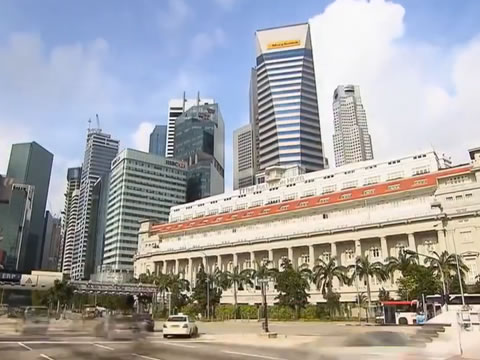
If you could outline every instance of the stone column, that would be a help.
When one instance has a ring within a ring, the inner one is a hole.
[[[162,273],[165,274],[166,274],[167,268],[166,260],[164,260],[162,264]]]
[[[315,265],[316,261],[315,256],[314,247],[315,246],[311,245],[309,247],[309,267],[311,271]]]
[[[448,251],[447,241],[444,230],[443,229],[441,230],[437,230],[437,236],[439,248],[439,252]]]
[[[222,266],[221,255],[217,255],[217,266],[220,271],[223,271]]]
[[[385,259],[389,256],[388,251],[388,247],[387,240],[385,236],[381,236],[383,237],[380,237],[381,244],[381,248],[382,254],[383,259]]]
[[[187,278],[191,285],[192,284],[193,284],[194,279],[193,278],[193,260],[194,259],[190,258],[188,260],[188,278]]]
[[[331,245],[331,250],[330,257],[332,258],[337,256],[337,250],[336,243],[332,242]]]
[[[255,269],[256,264],[255,263],[255,254],[252,250],[252,252],[250,252],[250,265],[251,269]]]
[[[202,262],[204,267],[205,272],[208,273],[209,273],[208,268],[208,260],[207,256],[203,256],[202,258]]]
[[[175,265],[174,274],[178,274],[177,275],[180,273],[179,264],[179,259],[175,259]]]
[[[235,253],[233,255],[233,267],[238,266],[238,255],[239,254]]]
[[[270,266],[274,265],[273,264],[274,259],[273,254],[273,249],[269,249],[271,250],[268,250],[268,259],[270,262]]]
[[[408,245],[409,249],[413,251],[417,251],[415,241],[415,237],[413,233],[409,233],[408,235],[407,233],[408,239]]]
[[[293,251],[293,247],[289,247],[288,250],[288,254],[287,256],[290,261],[291,261],[293,268],[297,269],[295,268],[297,267],[295,262],[294,259]]]
[[[354,252],[355,250],[355,256],[357,257],[362,255],[361,246],[360,240],[359,239],[355,239],[357,240],[354,240],[355,247]]]

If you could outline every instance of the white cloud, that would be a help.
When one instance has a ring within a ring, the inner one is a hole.
[[[149,148],[149,137],[155,126],[155,125],[149,122],[143,122],[141,123],[140,123],[136,131],[133,133],[132,138],[134,146],[135,149],[148,152]]]
[[[449,48],[440,48],[428,43],[413,42],[404,38],[404,21],[405,9],[400,5],[382,0],[369,1],[363,0],[338,0],[326,8],[324,12],[310,19],[314,52],[323,142],[332,166],[334,162],[332,140],[333,128],[332,97],[335,87],[340,84],[360,84],[363,101],[366,109],[369,129],[372,136],[375,158],[383,159],[398,155],[403,155],[433,147],[453,156],[454,162],[467,160],[467,148],[479,145],[478,134],[480,130],[480,109],[474,105],[480,89],[480,67],[480,36],[466,43]]]
[[[177,29],[181,27],[187,19],[189,17],[192,15],[192,10],[187,3],[183,0],[169,0],[166,9],[160,12],[158,17],[159,23],[161,27],[167,30]],[[161,3],[165,4],[165,1]]]
[[[228,11],[232,10],[237,0],[214,0],[215,3],[223,9]]]
[[[88,119],[98,112],[101,116],[102,126],[107,129],[112,129],[118,112],[129,106],[130,101],[120,83],[105,71],[104,66],[109,51],[107,42],[101,38],[85,44],[69,44],[48,48],[36,33],[12,33],[4,43],[0,41],[0,110],[0,173],[6,172],[11,143],[27,141],[36,141],[54,154],[54,160],[49,195],[49,208],[58,213],[63,207],[64,180],[68,166],[80,166],[85,144],[85,137]]]
[[[197,33],[192,40],[192,54],[197,58],[201,58],[209,53],[215,48],[219,46],[223,46],[225,44],[226,38],[225,32],[220,28],[216,28],[215,30],[209,33],[205,32]]]

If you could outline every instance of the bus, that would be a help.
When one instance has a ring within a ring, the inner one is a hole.
[[[419,304],[417,300],[405,301],[392,300],[390,301],[383,301],[376,311],[376,321],[385,324],[408,325],[412,325],[417,323],[417,317]]]

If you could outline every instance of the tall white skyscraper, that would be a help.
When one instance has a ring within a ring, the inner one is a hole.
[[[254,134],[252,130],[252,124],[248,124],[234,131],[233,136],[233,190],[249,186],[254,185],[255,181],[254,156],[253,157],[254,149]]]
[[[252,75],[256,75],[256,80],[250,83],[257,90],[250,94],[252,116],[254,123],[255,152],[258,152],[258,170],[261,171],[270,166],[287,165],[295,164],[304,167],[307,172],[323,169],[326,165],[322,145],[316,86],[312,47],[308,23],[300,24],[260,30],[256,31],[256,66]]]
[[[90,219],[91,215],[92,195],[94,185],[101,176],[110,171],[112,161],[118,153],[119,141],[111,138],[111,135],[102,133],[100,129],[88,129],[85,154],[82,168],[80,190],[78,204],[78,211],[77,220],[75,228],[75,238],[73,250],[71,273],[71,279],[78,280],[84,278],[84,274]]]
[[[75,237],[75,229],[78,213],[78,200],[80,192],[81,173],[82,169],[81,167],[76,167],[67,169],[67,188],[65,194],[65,202],[62,220],[62,227],[61,260],[58,265],[58,270],[70,275],[73,257],[73,249]]]
[[[185,203],[186,196],[186,166],[184,162],[172,159],[166,159],[158,155],[125,148],[112,162],[111,179],[108,198],[107,217],[105,231],[105,242],[103,258],[103,270],[122,274],[126,276],[121,280],[127,280],[132,276],[133,268],[133,257],[137,250],[138,232],[141,220],[152,219],[167,223],[171,206]]]
[[[337,167],[351,163],[373,159],[373,152],[371,138],[368,132],[367,120],[365,110],[361,101],[360,91],[359,86],[353,85],[340,85],[335,89],[333,97],[334,129],[333,141],[334,145],[335,162]]]
[[[192,107],[192,106],[199,105],[214,104],[214,99],[208,99],[200,98],[200,94],[198,94],[196,99],[187,99],[184,92],[183,98],[179,99],[171,99],[168,104],[168,113],[167,134],[166,157],[173,157],[174,153],[175,133],[175,129],[176,119],[183,113]]]

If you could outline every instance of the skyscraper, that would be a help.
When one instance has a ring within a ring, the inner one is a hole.
[[[252,129],[252,124],[248,124],[234,131],[233,136],[233,189],[236,190],[236,189],[254,185],[255,181],[254,156],[253,157],[254,145],[254,135]]]
[[[29,233],[32,209],[34,197],[34,185],[16,184],[13,178],[4,177],[0,175],[0,269],[15,270],[20,271],[24,269]]]
[[[17,183],[34,186],[34,194],[30,226],[24,262],[22,270],[27,271],[40,268],[41,258],[41,248],[43,236],[44,218],[53,160],[53,154],[35,142],[12,145],[7,173],[7,177],[15,178]]]
[[[176,119],[183,113],[190,108],[195,105],[200,105],[211,104],[215,103],[213,99],[206,99],[200,98],[200,94],[198,94],[196,99],[187,99],[184,92],[183,98],[179,99],[170,99],[168,106],[168,115],[167,134],[166,157],[173,157],[175,149],[175,133]]]
[[[165,158],[166,152],[166,147],[167,125],[156,125],[154,129],[150,135],[149,148],[149,152],[153,154],[159,155]]]
[[[186,194],[186,166],[184,162],[166,158],[156,155],[131,149],[125,149],[112,161],[111,182],[109,190],[103,261],[102,267],[106,271],[124,274],[122,280],[126,280],[133,275],[133,257],[137,250],[138,232],[141,220],[151,219],[167,223],[171,206],[184,203]]]
[[[334,129],[333,141],[334,145],[335,162],[337,167],[351,163],[373,159],[373,152],[371,138],[368,132],[367,120],[365,111],[361,99],[359,86],[351,85],[340,85],[335,89],[333,97]]]
[[[56,271],[60,253],[61,233],[61,219],[58,217],[54,217],[51,212],[47,210],[45,215],[43,239],[41,264],[40,269],[43,270]]]
[[[89,224],[89,231],[87,248],[84,274],[86,278],[88,278],[97,271],[102,263],[103,255],[103,248],[105,240],[105,232],[109,189],[110,181],[110,173],[105,173],[95,182],[92,193],[91,220]]]
[[[321,136],[316,87],[315,74],[309,26],[306,22],[302,24],[260,30],[256,31],[256,83],[252,82],[256,89],[255,96],[252,101],[255,105],[253,111],[257,112],[254,116],[256,124],[254,130],[258,132],[258,163],[260,172],[270,166],[297,164],[305,168],[307,172],[323,169],[325,165]]]
[[[75,231],[75,238],[73,250],[73,254],[71,274],[71,278],[75,280],[84,278],[85,260],[87,250],[89,225],[91,218],[92,195],[93,187],[96,182],[101,176],[110,171],[112,161],[118,153],[119,141],[111,138],[111,135],[102,133],[100,129],[89,129],[87,134],[86,149],[82,169],[78,209],[78,214]]]
[[[174,157],[187,163],[188,168],[187,177],[187,193],[186,198],[187,202],[194,201],[203,198],[219,194],[224,192],[224,140],[225,136],[224,131],[224,122],[217,103],[208,105],[195,105],[178,117],[176,121],[175,138],[175,150]]]
[[[61,271],[66,274],[70,274],[73,256],[73,249],[75,238],[75,229],[78,213],[78,200],[80,192],[81,173],[82,169],[81,167],[76,167],[67,169],[67,188],[65,194],[65,202],[62,220],[62,235],[61,252],[62,256],[61,261],[59,261],[58,271]]]

